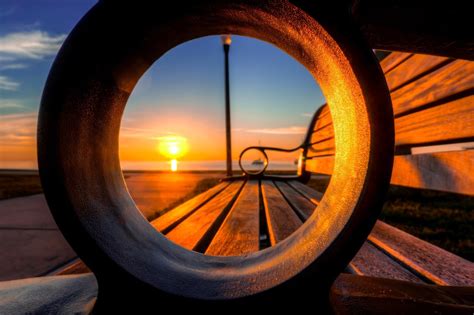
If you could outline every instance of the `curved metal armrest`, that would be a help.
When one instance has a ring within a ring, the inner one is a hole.
[[[263,146],[251,146],[246,148],[240,153],[239,158],[239,166],[243,172],[247,175],[254,176],[258,176],[263,174],[266,170],[268,166],[268,161],[269,163],[268,157],[265,151],[267,150],[269,151],[288,152],[293,152],[298,150],[302,148],[301,144],[300,146],[291,149],[287,149],[275,147]],[[250,150],[255,150],[259,151],[263,154],[264,158],[264,166],[260,171],[254,172],[247,172],[242,165],[242,158],[245,153]]]

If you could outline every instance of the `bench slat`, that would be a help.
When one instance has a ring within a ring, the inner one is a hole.
[[[330,123],[330,124],[324,127],[323,128],[312,133],[311,139],[311,143],[319,142],[320,141],[329,139],[334,138],[334,132],[332,123]],[[329,115],[328,117],[330,118],[331,116]]]
[[[417,188],[437,190],[457,193],[470,195],[474,195],[474,177],[470,174],[474,174],[474,150],[466,150],[464,151],[445,152],[426,154],[395,156],[391,182],[392,184]]]
[[[334,166],[334,157],[332,156],[329,156],[325,157],[319,157],[310,159],[306,161],[306,170],[313,173],[323,174],[330,175],[332,174]]]
[[[403,268],[399,264],[382,252],[366,241],[357,254],[349,264],[348,267],[349,271],[353,274],[385,278],[408,281],[418,283],[424,283],[422,280],[409,271]]]
[[[335,153],[335,143],[334,138],[332,138],[327,140],[316,143],[311,146],[308,153],[308,158],[319,156],[334,155]]]
[[[328,105],[323,105],[321,112],[320,112],[316,123],[313,131],[318,131],[323,129],[332,124],[332,118],[330,114],[329,107]]]
[[[423,110],[395,119],[395,136],[396,146],[413,146],[454,143],[474,140],[474,95],[470,95],[441,105]],[[334,155],[334,137],[332,124],[313,134],[311,140],[312,145],[310,149],[309,158],[322,155]]]
[[[262,181],[262,194],[264,205],[270,240],[272,246],[283,240],[295,231],[302,223],[301,221],[288,203],[276,187],[272,181]]]
[[[413,273],[407,270],[395,260],[386,255],[366,242],[362,249],[358,253],[348,266],[348,269],[352,272],[369,276],[383,277],[387,278],[411,281],[417,282],[421,282],[420,278],[416,277]],[[318,204],[321,199],[321,193],[301,183],[292,180],[291,185],[306,197],[316,201]],[[379,221],[382,224],[386,224]]]
[[[243,189],[239,197],[219,230],[213,239],[206,252],[207,255],[233,256],[244,255],[259,250],[259,212],[260,208],[259,201],[259,188],[258,181],[252,180],[247,183]]]
[[[394,69],[402,63],[414,55],[413,53],[395,52],[394,52],[390,54],[380,62],[380,64],[384,73],[386,74]]]
[[[399,115],[408,111],[410,111],[427,104],[455,94],[461,92],[474,88],[474,62],[462,60],[455,60],[447,65],[397,90],[391,94],[392,101],[395,115]]]
[[[378,221],[368,238],[371,242],[398,260],[402,262],[412,269],[439,285],[468,286],[474,285],[474,264],[466,260],[440,248],[413,236],[385,223]]]
[[[409,115],[403,116],[395,120],[396,145],[399,146],[403,145],[438,144],[462,142],[462,138],[466,140],[474,138],[474,94],[442,105],[420,111]]]
[[[462,151],[444,152],[424,154],[395,156],[391,180],[391,184],[416,188],[429,189],[470,195],[474,195],[474,177],[465,175],[474,173],[474,150],[466,150]],[[321,157],[306,161],[306,167],[309,172],[329,175],[333,173],[334,157]]]
[[[280,190],[288,201],[293,207],[303,221],[306,221],[310,215],[315,211],[315,205],[302,195],[299,193],[285,182],[276,181],[275,183]]]
[[[156,219],[150,223],[159,231],[166,234],[167,232],[184,218],[192,213],[203,204],[208,201],[219,193],[230,184],[227,182],[223,182],[210,189],[187,201]]]
[[[289,181],[288,184],[290,185],[296,190],[310,201],[315,205],[318,205],[323,196],[322,192],[317,191],[298,181]]]
[[[195,249],[199,242],[219,219],[232,205],[233,201],[237,198],[238,193],[243,183],[242,181],[237,181],[232,183],[210,201],[204,205],[168,233],[165,235],[172,241],[190,250]]]
[[[396,89],[410,81],[415,80],[420,77],[438,67],[453,60],[445,57],[433,56],[420,54],[416,54],[407,59],[391,71],[386,74],[386,80],[390,91]]]

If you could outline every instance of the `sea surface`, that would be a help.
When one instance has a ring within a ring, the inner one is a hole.
[[[226,169],[226,165],[225,161],[178,161],[178,171],[217,171]],[[121,161],[122,169],[131,171],[136,170],[169,170],[171,166],[171,161]],[[268,170],[296,171],[297,165],[290,161],[274,161],[269,163]],[[260,166],[252,166],[250,162],[244,162],[243,164],[244,168],[257,168]],[[233,170],[239,170],[240,168],[238,162],[233,162]]]

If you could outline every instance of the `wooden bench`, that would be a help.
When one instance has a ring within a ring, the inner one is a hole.
[[[447,191],[474,195],[474,177],[468,175],[474,173],[474,150],[468,149],[446,152],[410,154],[414,148],[442,144],[467,143],[474,139],[474,62],[432,56],[403,53],[392,53],[381,62],[392,97],[395,116],[397,153],[393,171],[392,184]],[[262,180],[224,182],[170,211],[150,223],[170,239],[186,248],[211,255],[244,255],[278,243],[294,231],[315,211],[322,194],[295,180]],[[474,264],[385,223],[379,221],[366,242],[357,255],[347,267],[347,271],[354,274],[441,285],[474,286]],[[326,104],[316,114],[307,138],[311,145],[305,151],[302,145],[305,171],[313,173],[331,174],[335,150],[331,116]],[[77,262],[60,271],[61,274],[85,272]]]
[[[250,180],[246,181],[239,180],[231,182],[223,182],[210,190],[192,199],[151,222],[154,227],[163,233],[172,241],[188,249],[201,252],[207,255],[217,255],[232,256],[245,255],[274,245],[283,240],[301,226],[316,209],[322,194],[297,181]],[[474,285],[474,264],[466,260],[408,234],[380,221],[376,225],[367,241],[347,268],[349,273],[423,283],[460,286]]]
[[[456,60],[442,57],[404,53],[392,53],[381,62],[391,95],[394,110],[396,153],[391,182],[396,185],[474,195],[474,169],[474,88],[474,61]],[[326,104],[320,111],[311,143],[315,143],[307,157],[307,171],[324,174],[331,174],[335,151],[331,117]],[[444,148],[434,147],[444,145]]]

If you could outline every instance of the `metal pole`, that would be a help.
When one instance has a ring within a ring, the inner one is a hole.
[[[231,41],[230,35],[223,35],[222,38],[223,45],[225,58],[225,107],[226,139],[226,164],[227,176],[232,176],[232,160],[231,137],[231,127],[230,104],[229,79],[229,52]]]

